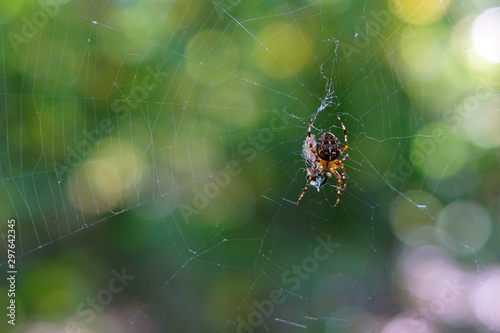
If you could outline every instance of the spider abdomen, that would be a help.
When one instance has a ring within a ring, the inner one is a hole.
[[[331,161],[336,160],[340,156],[341,152],[341,146],[339,141],[336,136],[329,132],[325,132],[320,138],[317,143],[317,152],[320,158],[327,161]]]

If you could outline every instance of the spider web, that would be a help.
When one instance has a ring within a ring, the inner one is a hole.
[[[76,327],[93,332],[225,331],[230,332],[418,332],[500,330],[498,304],[484,295],[499,295],[493,221],[498,220],[498,195],[487,179],[498,185],[498,131],[498,66],[484,61],[474,50],[471,34],[476,17],[494,5],[485,1],[466,2],[426,1],[406,7],[397,1],[299,1],[253,2],[227,1],[107,2],[103,3],[62,1],[3,3],[0,13],[2,139],[0,151],[2,266],[7,272],[7,220],[16,219],[16,250],[19,272],[18,317],[20,332],[63,331]],[[299,205],[295,204],[306,182],[302,149],[311,117],[316,138],[328,130],[344,142],[338,115],[348,132],[347,185],[338,204],[336,179],[328,180],[319,191],[311,185]],[[102,291],[117,271],[134,277],[107,302]],[[36,281],[55,281],[47,287],[27,288]],[[87,298],[96,296],[100,306],[92,308]]]

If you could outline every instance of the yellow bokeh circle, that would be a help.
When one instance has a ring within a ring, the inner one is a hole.
[[[287,23],[273,23],[264,27],[256,37],[257,49],[255,61],[260,70],[265,74],[276,79],[285,79],[294,76],[310,62],[312,57],[312,38],[301,30]]]
[[[388,6],[391,12],[402,20],[410,24],[420,25],[429,24],[441,19],[445,14],[451,0],[428,0],[424,1],[420,0],[388,0]]]
[[[424,191],[411,190],[403,193],[402,196],[398,196],[392,203],[390,211],[390,223],[393,230],[397,237],[403,242],[411,246],[422,245],[431,243],[437,236],[437,231],[435,227],[435,222],[433,217],[437,215],[441,209],[441,204],[433,195]]]

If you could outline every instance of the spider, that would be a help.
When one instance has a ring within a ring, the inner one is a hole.
[[[348,150],[347,131],[339,116],[337,116],[343,128],[345,140],[345,147],[341,150],[341,144],[337,137],[329,132],[322,134],[317,143],[315,137],[311,132],[314,117],[311,118],[307,136],[304,142],[303,153],[306,163],[307,177],[307,182],[296,204],[298,205],[310,185],[315,186],[319,192],[321,186],[333,175],[338,179],[337,194],[337,200],[333,208],[339,203],[341,192],[342,179],[344,184],[342,191],[345,190],[346,184],[345,168],[342,162],[350,156],[346,154],[341,160],[337,159]],[[340,167],[342,172],[342,177],[340,175],[336,169]]]

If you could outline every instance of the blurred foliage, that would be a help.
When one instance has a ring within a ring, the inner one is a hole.
[[[0,127],[0,140],[2,230],[8,216],[18,219],[18,332],[67,331],[85,327],[90,332],[236,331],[239,317],[247,318],[258,302],[268,299],[276,287],[287,291],[286,303],[265,320],[271,332],[290,331],[292,327],[272,321],[276,316],[309,326],[309,331],[325,331],[324,317],[347,318],[342,330],[362,332],[353,318],[358,315],[368,322],[384,321],[414,307],[403,293],[412,289],[397,264],[403,249],[430,246],[442,247],[464,269],[495,262],[498,251],[499,177],[498,65],[489,63],[474,52],[471,37],[465,38],[481,8],[444,1],[277,1],[255,2],[235,0],[71,2],[73,1],[5,1],[0,4]],[[299,207],[294,205],[305,183],[301,150],[311,116],[315,116],[314,135],[329,131],[342,138],[336,115],[340,115],[348,131],[347,187],[337,208],[335,181],[331,181],[319,192],[310,187]],[[313,254],[319,238],[329,235],[341,247],[292,291],[281,275]],[[456,202],[477,212],[478,228],[470,228]],[[122,268],[133,277],[116,293]],[[459,248],[470,240],[475,246],[470,252]],[[7,287],[1,281],[0,293],[5,296]],[[0,330],[11,330],[2,320]],[[486,324],[479,319],[469,326]]]

